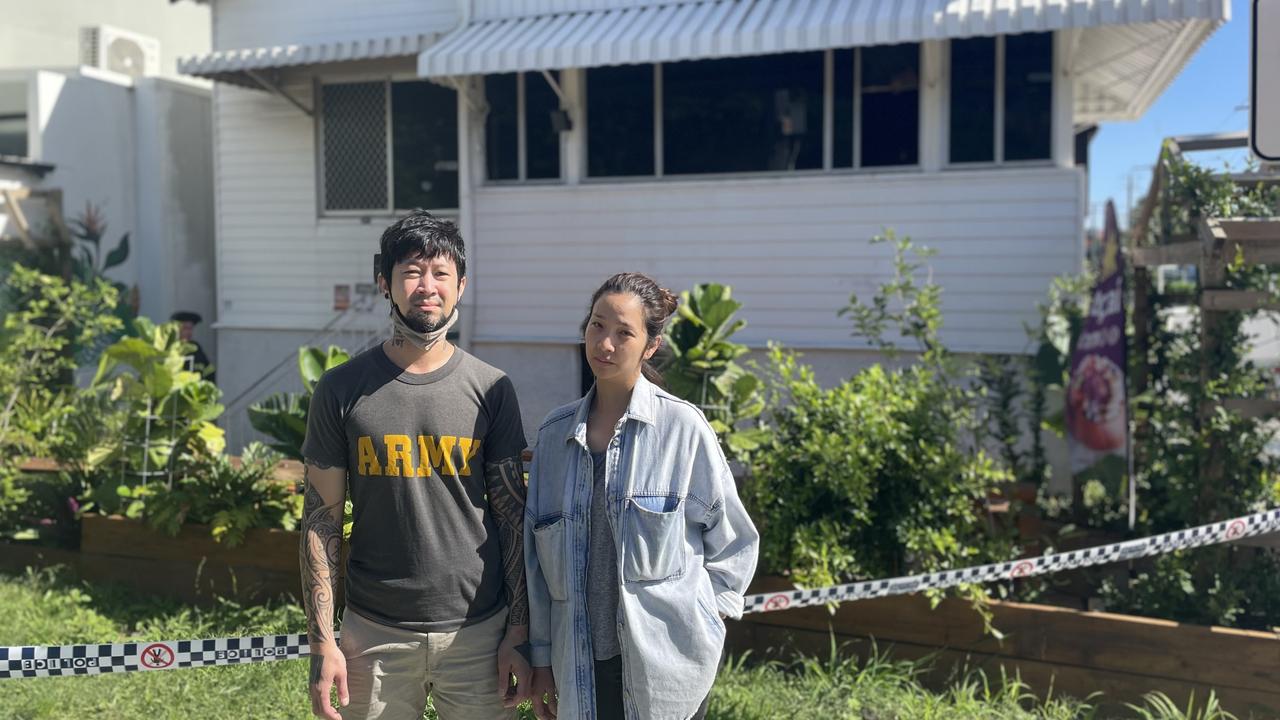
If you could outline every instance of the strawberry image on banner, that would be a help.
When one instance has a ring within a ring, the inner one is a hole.
[[[1127,436],[1126,352],[1123,261],[1114,205],[1108,200],[1099,277],[1092,292],[1088,314],[1070,359],[1070,378],[1066,392],[1066,417],[1072,473],[1079,473],[1091,467],[1104,457],[1115,455],[1123,458],[1127,456]]]

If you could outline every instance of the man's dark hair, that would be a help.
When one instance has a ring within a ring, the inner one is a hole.
[[[459,282],[466,274],[466,259],[464,242],[457,227],[453,222],[439,218],[423,210],[417,209],[388,227],[383,233],[380,240],[380,273],[389,283],[392,278],[392,271],[395,265],[406,260],[418,258],[429,260],[442,256],[453,260],[457,268]]]

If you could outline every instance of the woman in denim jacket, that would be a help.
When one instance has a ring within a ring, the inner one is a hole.
[[[536,715],[543,718],[702,718],[725,638],[724,617],[741,617],[744,593],[757,565],[758,533],[744,509],[715,434],[698,408],[656,387],[660,377],[647,362],[660,347],[663,325],[676,308],[677,298],[643,274],[623,273],[610,278],[594,293],[584,331],[587,359],[597,382],[584,398],[551,412],[539,429],[530,476],[524,530]]]

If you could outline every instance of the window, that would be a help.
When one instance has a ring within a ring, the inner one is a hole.
[[[458,208],[458,168],[456,91],[428,82],[405,82],[391,84],[393,181],[394,208]]]
[[[824,169],[826,103],[830,102],[830,168],[907,166],[919,163],[920,101],[919,80],[920,44],[661,64],[654,71],[633,67],[588,71],[588,166],[591,176],[766,172]],[[658,146],[662,161],[654,172],[647,158],[652,144]],[[656,130],[647,122],[656,103],[661,124]],[[652,77],[656,95],[647,91]]]
[[[913,165],[918,162],[919,136],[919,65],[920,49],[918,44],[861,48],[859,53],[860,157],[862,167]]]
[[[530,179],[556,179],[560,177],[560,134],[556,127],[553,117],[560,109],[560,100],[548,82],[539,74],[525,74],[525,126],[526,148],[526,177]],[[552,76],[558,80],[557,74]]]
[[[823,53],[815,52],[666,64],[663,68],[663,169],[666,174],[709,173],[818,169],[822,168],[823,78],[824,66]]]
[[[832,168],[904,166],[917,164],[919,159],[920,102],[919,85],[920,46],[916,44],[836,50],[832,54]]]
[[[921,164],[922,44],[905,44],[720,59],[585,69],[584,171],[589,178],[660,177],[677,175],[909,167]],[[949,113],[945,128],[950,163],[984,163],[1049,159],[1052,145],[1053,34],[1038,33],[950,41]],[[540,72],[487,76],[486,166],[489,180],[524,180],[560,177],[559,99]]]
[[[29,152],[28,146],[26,105],[27,101],[27,84],[24,82],[0,84],[0,155],[26,157]]]
[[[1052,35],[1046,33],[1007,36],[1005,40],[1005,89],[1004,156],[1006,160],[1049,159],[1051,155],[1052,95]]]
[[[591,68],[586,71],[587,93],[587,173],[591,177],[649,176],[655,173],[655,148],[654,65],[632,65],[626,66]]]
[[[852,49],[834,50],[833,67],[833,168],[847,168],[856,166],[853,154],[855,129],[854,128],[854,115],[855,111],[854,96],[856,89],[855,76],[856,51]]]
[[[331,212],[391,212],[413,208],[449,209],[458,207],[457,105],[455,91],[423,81],[400,82],[376,81],[325,84],[321,86],[321,131],[323,192],[322,209]]]
[[[993,162],[995,154],[996,38],[972,38],[951,42],[949,137],[949,155],[951,163],[972,162]]]
[[[485,77],[485,95],[489,109],[486,119],[486,166],[488,180],[556,179],[560,177],[560,134],[556,119],[560,109],[560,99],[541,73],[512,73]],[[552,72],[551,77],[559,82],[558,73]]]
[[[1038,33],[951,41],[949,159],[953,163],[1051,159],[1052,113],[1052,34]]]
[[[518,94],[516,74],[488,75],[484,80],[486,101],[489,108],[486,120],[486,154],[487,176],[490,180],[519,179],[518,158]]]

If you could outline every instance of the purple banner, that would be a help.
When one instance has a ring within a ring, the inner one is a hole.
[[[1070,378],[1066,394],[1066,418],[1072,473],[1078,473],[1091,467],[1104,457],[1115,455],[1125,459],[1127,454],[1126,346],[1124,300],[1124,271],[1114,204],[1108,200],[1098,280],[1093,289],[1088,314],[1070,360]]]

